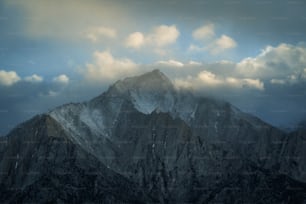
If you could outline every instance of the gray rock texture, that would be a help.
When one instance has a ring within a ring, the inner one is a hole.
[[[253,116],[242,112],[227,102],[196,96],[187,91],[177,90],[166,76],[157,70],[142,75],[118,81],[104,93],[88,102],[66,104],[17,126],[13,131],[6,136],[0,138],[0,202],[7,203],[169,203],[306,203],[306,162],[305,129],[287,134]]]

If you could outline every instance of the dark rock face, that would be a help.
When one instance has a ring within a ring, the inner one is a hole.
[[[0,165],[1,167],[1,179],[0,202],[15,203],[64,203],[94,202],[113,203],[143,203],[144,195],[137,186],[122,176],[107,168],[92,155],[86,152],[81,148],[71,142],[59,124],[50,117],[46,115],[36,117],[13,130],[6,138],[2,138],[1,154],[2,158]]]
[[[228,103],[211,99],[195,97],[191,93],[178,91],[174,88],[169,79],[160,72],[156,70],[138,77],[130,78],[117,82],[106,92],[89,102],[80,104],[69,104],[59,107],[47,114],[36,117],[17,127],[7,136],[0,139],[0,202],[9,203],[31,202],[46,203],[86,203],[90,202],[99,203],[303,203],[306,199],[306,149],[304,139],[305,134],[302,130],[288,135],[252,116],[241,112]]]

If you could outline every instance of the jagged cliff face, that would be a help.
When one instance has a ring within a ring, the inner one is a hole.
[[[19,126],[14,130],[5,138],[1,138],[1,160],[0,165],[1,169],[0,182],[1,186],[0,191],[0,203],[68,203],[91,202],[116,203],[124,202],[137,203],[141,203],[143,199],[143,194],[136,185],[120,175],[110,170],[93,156],[85,151],[79,146],[73,143],[60,125],[54,119],[47,115],[38,116],[27,122]]]
[[[0,182],[2,186],[0,201],[59,202],[67,202],[71,199],[82,202],[124,202],[131,203],[142,202],[177,203],[181,202],[202,203],[212,202],[233,203],[255,202],[260,203],[277,203],[302,202],[305,198],[306,167],[305,160],[303,134],[287,135],[256,118],[240,111],[228,103],[207,98],[195,97],[190,92],[176,90],[169,79],[158,69],[140,76],[129,78],[117,82],[101,95],[86,103],[70,104],[59,107],[45,115],[37,117],[19,126],[6,137],[2,138],[0,150]]]

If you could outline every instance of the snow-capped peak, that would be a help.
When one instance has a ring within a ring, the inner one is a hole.
[[[172,83],[168,77],[158,70],[154,70],[152,71],[139,76],[126,78],[127,79],[117,81],[116,83],[109,88],[108,92],[112,92],[121,93],[128,92],[133,90],[137,90],[142,92],[163,91],[174,90],[174,87]]]
[[[129,100],[133,103],[135,108],[141,112],[147,114],[152,113],[156,108],[164,112],[169,112],[174,105],[176,92],[174,87],[172,83],[168,77],[158,70],[154,70],[139,76],[126,78],[127,79],[117,81],[114,85],[110,86],[110,87],[106,93],[108,96],[124,98]]]

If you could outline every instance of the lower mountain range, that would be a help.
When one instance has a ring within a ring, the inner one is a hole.
[[[0,203],[6,203],[306,203],[306,132],[304,127],[288,134],[249,114],[244,113],[229,103],[210,98],[195,96],[190,91],[176,89],[168,78],[157,69],[139,76],[117,81],[105,92],[88,102],[67,104],[56,108],[49,112],[35,117],[19,125],[6,136],[0,138]]]

